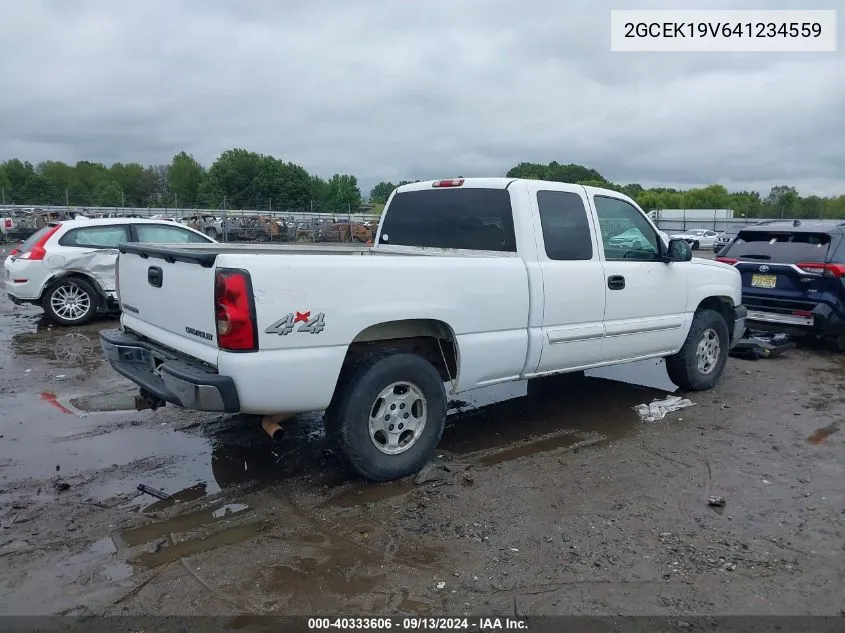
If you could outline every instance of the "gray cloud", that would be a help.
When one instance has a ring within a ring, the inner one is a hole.
[[[609,9],[642,8],[644,3],[597,0],[473,0],[424,2],[311,0],[307,3],[281,0],[147,0],[130,4],[111,0],[0,0],[0,83],[0,158],[164,162],[183,148],[208,165],[224,149],[237,146],[281,156],[320,174],[356,173],[365,189],[379,180],[501,174],[517,162],[574,162],[592,166],[614,181],[683,186],[720,182],[731,188],[767,189],[773,184],[795,184],[804,192],[845,194],[845,60],[841,53],[659,54],[609,52]],[[743,8],[796,8],[793,1],[747,1]],[[709,2],[710,8],[730,8],[731,1]],[[685,9],[686,1],[659,3]],[[808,0],[805,8],[829,8]]]

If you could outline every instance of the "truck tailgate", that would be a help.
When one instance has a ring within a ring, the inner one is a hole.
[[[158,255],[154,247],[122,244],[118,261],[118,289],[122,312],[121,321],[124,327],[174,350],[216,366],[218,355],[214,306],[215,269],[213,265],[214,255],[207,262],[201,258],[180,257],[177,249],[168,249],[166,258]]]

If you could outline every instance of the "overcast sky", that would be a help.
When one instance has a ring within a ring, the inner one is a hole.
[[[279,156],[326,177],[336,172],[356,174],[365,193],[378,181],[455,176],[500,175],[520,161],[578,163],[594,168],[613,181],[680,186],[714,183],[766,191],[773,184],[795,184],[803,193],[844,194],[845,186],[845,56],[840,53],[748,54],[611,53],[609,40],[610,8],[687,8],[688,1],[560,0],[91,0],[0,0],[0,159],[164,163],[183,148],[208,166],[222,150],[236,146]],[[744,0],[742,8],[831,8],[836,2]],[[734,2],[710,0],[694,8],[729,8]],[[839,11],[839,43],[844,41],[845,11]]]

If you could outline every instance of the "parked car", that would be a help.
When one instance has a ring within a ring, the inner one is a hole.
[[[37,217],[34,210],[9,209],[0,211],[0,236],[3,242],[10,242],[15,243],[26,239],[38,230],[38,226]]]
[[[732,241],[745,226],[731,226],[723,232],[719,233],[715,239],[713,246],[714,253],[718,253],[720,251]]]
[[[196,230],[165,220],[128,218],[90,219],[86,218],[49,223],[24,241],[18,249],[13,250],[4,263],[4,290],[14,303],[40,305],[49,319],[58,325],[69,326],[87,324],[98,314],[119,311],[115,278],[119,244],[124,242],[194,244],[207,244],[215,242]]]
[[[122,328],[101,331],[101,344],[112,368],[141,387],[139,404],[155,408],[169,402],[189,409],[274,415],[325,409],[327,431],[356,474],[374,480],[389,480],[418,471],[432,455],[443,433],[447,395],[485,386],[643,359],[666,357],[671,380],[687,390],[709,390],[721,376],[730,348],[746,328],[739,273],[732,266],[693,258],[688,243],[676,238],[665,245],[651,221],[630,198],[614,191],[563,183],[501,178],[464,178],[403,184],[389,196],[372,249],[284,245],[269,253],[236,244],[167,246],[122,243],[119,265]],[[605,225],[625,225],[640,232],[646,241],[637,249],[603,240],[600,232]],[[362,279],[369,288],[387,289],[385,294],[362,293]],[[148,282],[153,267],[164,284]]]
[[[830,339],[845,351],[845,226],[841,221],[772,222],[744,227],[733,242],[721,252],[717,260],[734,266],[741,273],[743,286],[743,303],[747,306],[749,328],[765,331],[811,336]]]
[[[672,235],[672,237],[683,239],[687,241],[691,246],[694,251],[702,248],[708,249],[712,248],[719,233],[713,230],[701,229],[692,229],[679,234]]]
[[[630,228],[617,235],[614,236],[609,239],[609,244],[617,248],[623,248],[640,249],[647,243],[647,239],[638,228]]]

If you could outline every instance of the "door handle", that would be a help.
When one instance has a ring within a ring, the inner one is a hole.
[[[162,287],[163,279],[163,272],[161,268],[153,266],[148,268],[148,282],[151,286],[159,288]]]
[[[607,284],[609,289],[614,290],[620,290],[625,288],[625,280],[624,276],[618,275],[613,275],[608,277]]]

